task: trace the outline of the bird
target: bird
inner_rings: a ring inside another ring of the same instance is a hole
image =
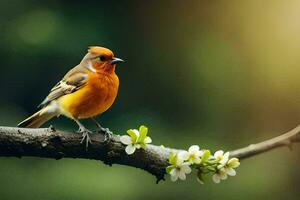
[[[81,144],[84,140],[86,140],[86,149],[91,141],[89,134],[92,132],[86,128],[79,120],[90,118],[103,130],[108,130],[101,127],[101,125],[95,120],[95,116],[99,115],[108,110],[112,105],[117,97],[119,85],[119,79],[115,72],[116,65],[119,63],[124,62],[122,59],[115,57],[113,52],[108,48],[97,46],[91,46],[79,64],[67,72],[63,79],[56,84],[50,91],[48,95],[38,107],[38,111],[18,124],[18,127],[31,128],[38,128],[54,117],[62,115],[75,121],[79,127],[78,132],[82,134]]]

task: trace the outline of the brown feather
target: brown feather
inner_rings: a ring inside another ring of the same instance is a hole
[[[52,101],[64,95],[72,93],[78,90],[79,89],[86,83],[87,79],[86,72],[88,70],[81,65],[78,65],[67,73],[63,79],[52,88],[49,94],[41,104],[42,107],[48,104]]]
[[[55,113],[53,113],[43,112],[45,108],[43,108],[37,112],[20,123],[19,122],[18,127],[31,128],[38,128],[48,121],[49,120],[55,116]]]

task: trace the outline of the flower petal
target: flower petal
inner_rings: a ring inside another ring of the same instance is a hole
[[[193,163],[198,164],[199,164],[201,163],[201,159],[198,157],[199,158],[195,158],[193,161]]]
[[[218,173],[221,180],[223,180],[227,179],[227,174],[224,168],[222,169],[218,172]]]
[[[181,165],[184,161],[188,159],[189,155],[190,154],[186,151],[180,151],[177,155],[177,165]]]
[[[221,169],[225,166],[222,164],[221,164],[217,166],[217,169]]]
[[[131,130],[127,130],[127,134],[130,135],[132,142],[135,143],[137,142],[139,134],[137,130],[135,129],[129,129]]]
[[[227,178],[227,174],[223,174],[219,177],[223,180],[226,180]]]
[[[121,144],[122,143],[126,145],[132,144],[132,142],[131,137],[127,135],[124,135],[120,137]]]
[[[147,135],[148,131],[148,128],[146,126],[142,125],[139,127],[139,131],[141,135],[142,134]]]
[[[179,179],[184,180],[186,180],[186,175],[184,171],[182,170],[180,170],[178,174]]]
[[[178,172],[176,168],[175,168],[170,171],[171,181],[175,182],[178,178]]]
[[[148,135],[144,140],[143,142],[146,144],[148,144],[152,142],[152,140]]]
[[[181,171],[182,171],[186,174],[192,173],[190,172],[192,171],[189,165],[182,165],[181,167]],[[189,164],[189,163],[188,162],[188,164]]]
[[[136,129],[134,129],[132,130],[134,134],[138,137],[140,136],[140,134],[138,130]]]
[[[214,174],[212,177],[212,180],[216,183],[220,183],[220,179],[221,180],[218,174]]]
[[[171,176],[175,176],[176,172],[177,174],[177,170],[178,169],[174,168],[170,170],[170,174]]]
[[[128,145],[125,149],[126,153],[129,155],[133,154],[134,153],[136,149],[135,145],[130,145],[132,144]]]
[[[236,171],[232,168],[226,168],[225,170],[228,175],[231,176],[235,176],[236,175]]]
[[[139,130],[139,134],[140,138],[139,136],[139,142],[143,142],[146,137],[148,132],[148,128],[142,125],[143,126],[140,126]]]
[[[219,161],[220,165],[218,167],[219,169],[225,166],[227,162],[227,160],[223,158],[224,159],[222,159]]]
[[[218,150],[220,151],[216,151],[214,154],[214,156],[217,160],[219,157],[223,157],[224,152],[222,150]]]
[[[204,152],[202,151],[198,151],[197,153],[196,151],[196,156],[199,157],[201,157],[202,156]]]
[[[226,160],[226,164],[229,159],[229,152],[226,152],[223,157],[224,160]]]
[[[237,168],[240,164],[239,159],[237,158],[231,158],[228,162],[228,164],[227,165],[232,168]]]
[[[188,151],[191,153],[195,153],[199,151],[200,147],[197,145],[193,145],[189,147]]]
[[[177,181],[178,177],[178,175],[174,175],[176,176],[171,176],[171,181],[173,182]]]

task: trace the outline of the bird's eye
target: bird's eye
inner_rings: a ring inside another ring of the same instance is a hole
[[[105,61],[106,57],[105,59],[105,56],[100,56],[98,57],[100,61]]]

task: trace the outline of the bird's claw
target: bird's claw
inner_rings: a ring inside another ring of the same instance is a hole
[[[104,142],[107,142],[111,140],[112,136],[112,132],[108,131],[109,132],[105,132],[104,137]]]
[[[104,128],[100,126],[99,128],[100,132],[104,135],[104,141],[103,142],[111,141],[109,140],[113,137],[112,136],[113,133],[108,129],[110,128]]]
[[[82,133],[82,138],[80,143],[84,143],[82,142],[86,141],[86,151],[88,148],[89,143],[92,144],[92,142],[89,134],[92,133],[92,132],[84,128],[79,128],[78,133]]]
[[[97,132],[100,132],[103,136],[104,134],[104,141],[103,141],[104,143],[110,141],[112,137],[113,133],[107,128],[103,128],[97,121],[96,119],[92,117],[91,120],[96,124],[97,128]]]

